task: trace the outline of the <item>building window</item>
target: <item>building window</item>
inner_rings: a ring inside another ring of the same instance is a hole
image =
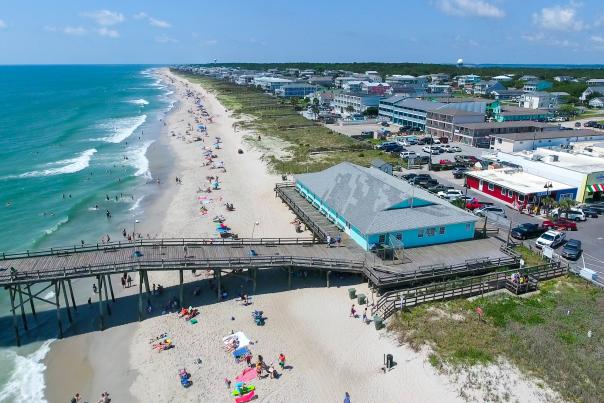
[[[525,200],[525,196],[521,194],[520,195],[519,193],[517,197],[519,202],[524,202]]]
[[[488,183],[488,190],[493,191],[494,189],[494,184],[492,183]]]
[[[395,236],[396,239],[400,241],[402,240],[402,233],[397,233]]]
[[[506,194],[506,190],[505,188],[501,188],[501,195],[505,196]]]
[[[379,236],[378,243],[382,244],[385,243],[385,236],[386,235],[382,234],[380,235]]]
[[[418,229],[418,238],[422,238],[424,235],[424,230],[422,229]]]
[[[440,235],[444,235],[445,233],[445,227],[443,226],[442,225],[439,229],[439,233]]]
[[[465,225],[465,229],[466,231],[470,231],[471,229],[471,225],[470,223],[466,223]]]
[[[508,190],[507,194],[509,198],[512,198],[513,196],[513,192],[512,190]]]
[[[434,236],[435,234],[435,228],[428,228],[426,231],[427,235],[430,236]]]

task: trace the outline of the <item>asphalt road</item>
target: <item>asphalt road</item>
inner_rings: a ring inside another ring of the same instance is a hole
[[[583,267],[583,262],[587,268],[601,272],[600,278],[604,278],[604,215],[597,218],[589,218],[584,222],[578,222],[578,231],[567,231],[567,239],[576,239],[582,241],[583,255],[577,262],[571,262],[572,266]],[[476,198],[480,201],[491,202],[495,205],[502,207],[506,212],[507,217],[511,222],[512,227],[522,223],[542,223],[544,219],[523,214],[496,199],[468,188],[467,194]],[[421,171],[428,173],[441,184],[454,187],[465,193],[464,179],[455,179],[450,171],[427,172],[427,166]],[[450,143],[462,147],[462,153],[446,153],[433,156],[433,161],[437,163],[441,159],[454,159],[454,155],[470,155],[479,156],[488,153],[489,150],[471,147],[455,143]],[[415,151],[419,155],[429,155],[421,151],[422,146],[411,146],[407,149]],[[506,232],[509,228],[509,224],[501,223],[488,223],[497,226]],[[523,241],[534,246],[534,239]],[[558,246],[557,251],[561,250],[563,246]],[[419,172],[419,170],[412,170],[408,172]]]

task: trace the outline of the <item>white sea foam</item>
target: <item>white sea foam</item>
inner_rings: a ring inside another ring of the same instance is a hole
[[[53,291],[49,291],[41,298],[43,298],[47,300],[52,300],[55,296],[55,292]]]
[[[135,202],[129,209],[129,211],[133,211],[138,209],[140,206],[141,201],[144,199],[144,196],[140,196]]]
[[[149,161],[146,156],[146,153],[149,147],[154,141],[149,141],[142,144],[142,145],[129,151],[129,160],[130,164],[136,168],[135,176],[143,176],[151,180],[151,174],[149,170]]]
[[[26,356],[22,356],[11,350],[5,351],[9,358],[14,362],[14,368],[8,381],[0,391],[0,401],[5,401],[9,400],[17,402],[44,403],[48,403],[44,396],[44,391],[46,387],[44,380],[44,372],[47,366],[42,362],[50,350],[50,344],[55,340],[47,340],[36,351]]]
[[[89,166],[91,158],[98,151],[95,149],[89,149],[82,152],[81,154],[74,158],[54,162],[47,164],[49,168],[42,170],[27,172],[20,175],[17,177],[39,177],[56,175],[74,173],[81,171]]]
[[[48,229],[44,230],[45,234],[50,235],[58,230],[62,225],[66,224],[69,220],[68,216],[60,220],[54,225]]]
[[[132,104],[142,106],[147,105],[150,103],[146,100],[141,98],[142,99],[136,99],[127,101],[127,102]]]
[[[109,120],[98,125],[98,128],[108,131],[112,135],[99,139],[111,143],[120,143],[126,139],[134,133],[134,131],[146,121],[147,115],[140,115],[138,116]]]

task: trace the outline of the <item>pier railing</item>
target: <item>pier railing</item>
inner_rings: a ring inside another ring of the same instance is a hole
[[[288,206],[304,223],[311,231],[317,237],[322,241],[324,241],[327,239],[327,235],[320,226],[317,225],[312,218],[307,215],[297,204],[294,200],[291,199],[283,189],[288,188],[294,188],[295,184],[292,182],[286,182],[282,183],[277,183],[275,187],[275,192]]]
[[[143,257],[131,256],[126,260],[93,265],[90,264],[76,267],[55,268],[37,271],[33,270],[12,272],[8,269],[0,270],[0,284],[48,281],[57,279],[87,277],[102,274],[122,273],[137,270],[159,271],[164,270],[231,270],[255,268],[284,267],[304,268],[330,270],[344,272],[363,273],[365,267],[363,262],[351,260],[309,257],[269,255],[269,256],[232,257],[224,258],[202,258],[190,257],[183,259],[154,259],[148,260]]]
[[[76,253],[96,251],[109,251],[120,249],[138,247],[151,247],[186,246],[189,248],[218,245],[230,246],[234,247],[241,246],[255,246],[304,245],[311,245],[319,243],[312,238],[241,238],[237,239],[227,238],[174,238],[152,239],[141,239],[134,241],[119,241],[115,242],[55,247],[43,250],[19,252],[4,252],[0,253],[0,260],[4,260],[33,257],[61,255]]]

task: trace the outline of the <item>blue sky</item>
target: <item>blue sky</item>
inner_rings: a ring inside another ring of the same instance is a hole
[[[0,64],[105,63],[203,63],[216,59],[220,62],[353,61],[414,62],[439,62],[452,63],[460,57],[471,63],[604,63],[604,8],[602,0],[565,1],[553,0],[319,0],[290,1],[248,0],[167,0],[127,1],[4,0],[0,12]]]

